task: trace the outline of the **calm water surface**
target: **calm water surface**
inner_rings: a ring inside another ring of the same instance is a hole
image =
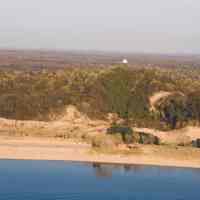
[[[87,164],[79,164],[70,162],[58,161],[27,161],[5,160],[0,160],[0,200],[82,200],[162,200],[196,200],[200,199],[200,170],[194,169],[188,169],[160,167],[130,166]]]

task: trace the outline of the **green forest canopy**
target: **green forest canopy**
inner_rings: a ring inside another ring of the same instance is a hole
[[[117,113],[120,117],[125,119],[129,123],[139,126],[147,127],[168,128],[174,129],[185,125],[192,122],[196,123],[200,122],[200,77],[195,74],[200,74],[198,69],[156,69],[134,69],[123,66],[116,66],[105,69],[97,68],[86,68],[82,69],[78,68],[71,69],[67,69],[60,71],[41,71],[37,72],[25,71],[16,72],[0,70],[0,117],[24,120],[49,120],[52,113],[57,114],[61,113],[64,107],[70,104],[75,105],[81,111],[86,113],[92,118],[104,118],[107,113]],[[167,91],[175,93],[179,92],[184,95],[173,95],[168,97],[157,106],[157,110],[153,112],[149,110],[149,98],[154,92]]]

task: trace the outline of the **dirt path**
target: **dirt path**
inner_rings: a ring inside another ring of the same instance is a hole
[[[158,92],[154,94],[149,98],[150,106],[150,110],[155,111],[156,110],[155,105],[159,100],[169,96],[173,93],[171,92],[163,91],[159,91],[161,92]]]

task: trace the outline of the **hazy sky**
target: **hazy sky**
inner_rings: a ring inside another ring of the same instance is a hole
[[[200,53],[200,0],[0,0],[0,48],[34,48],[39,49],[44,48],[53,49],[106,50],[144,52],[179,53]]]

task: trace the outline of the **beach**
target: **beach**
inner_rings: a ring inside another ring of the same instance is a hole
[[[196,168],[200,168],[200,149],[189,147],[173,147],[148,145],[140,146],[139,151],[124,154],[122,153],[107,153],[93,150],[89,144],[79,143],[68,140],[51,138],[23,137],[0,137],[0,159],[7,159],[30,160],[61,160],[65,161],[86,162],[118,164],[127,164],[150,165],[176,167]]]

